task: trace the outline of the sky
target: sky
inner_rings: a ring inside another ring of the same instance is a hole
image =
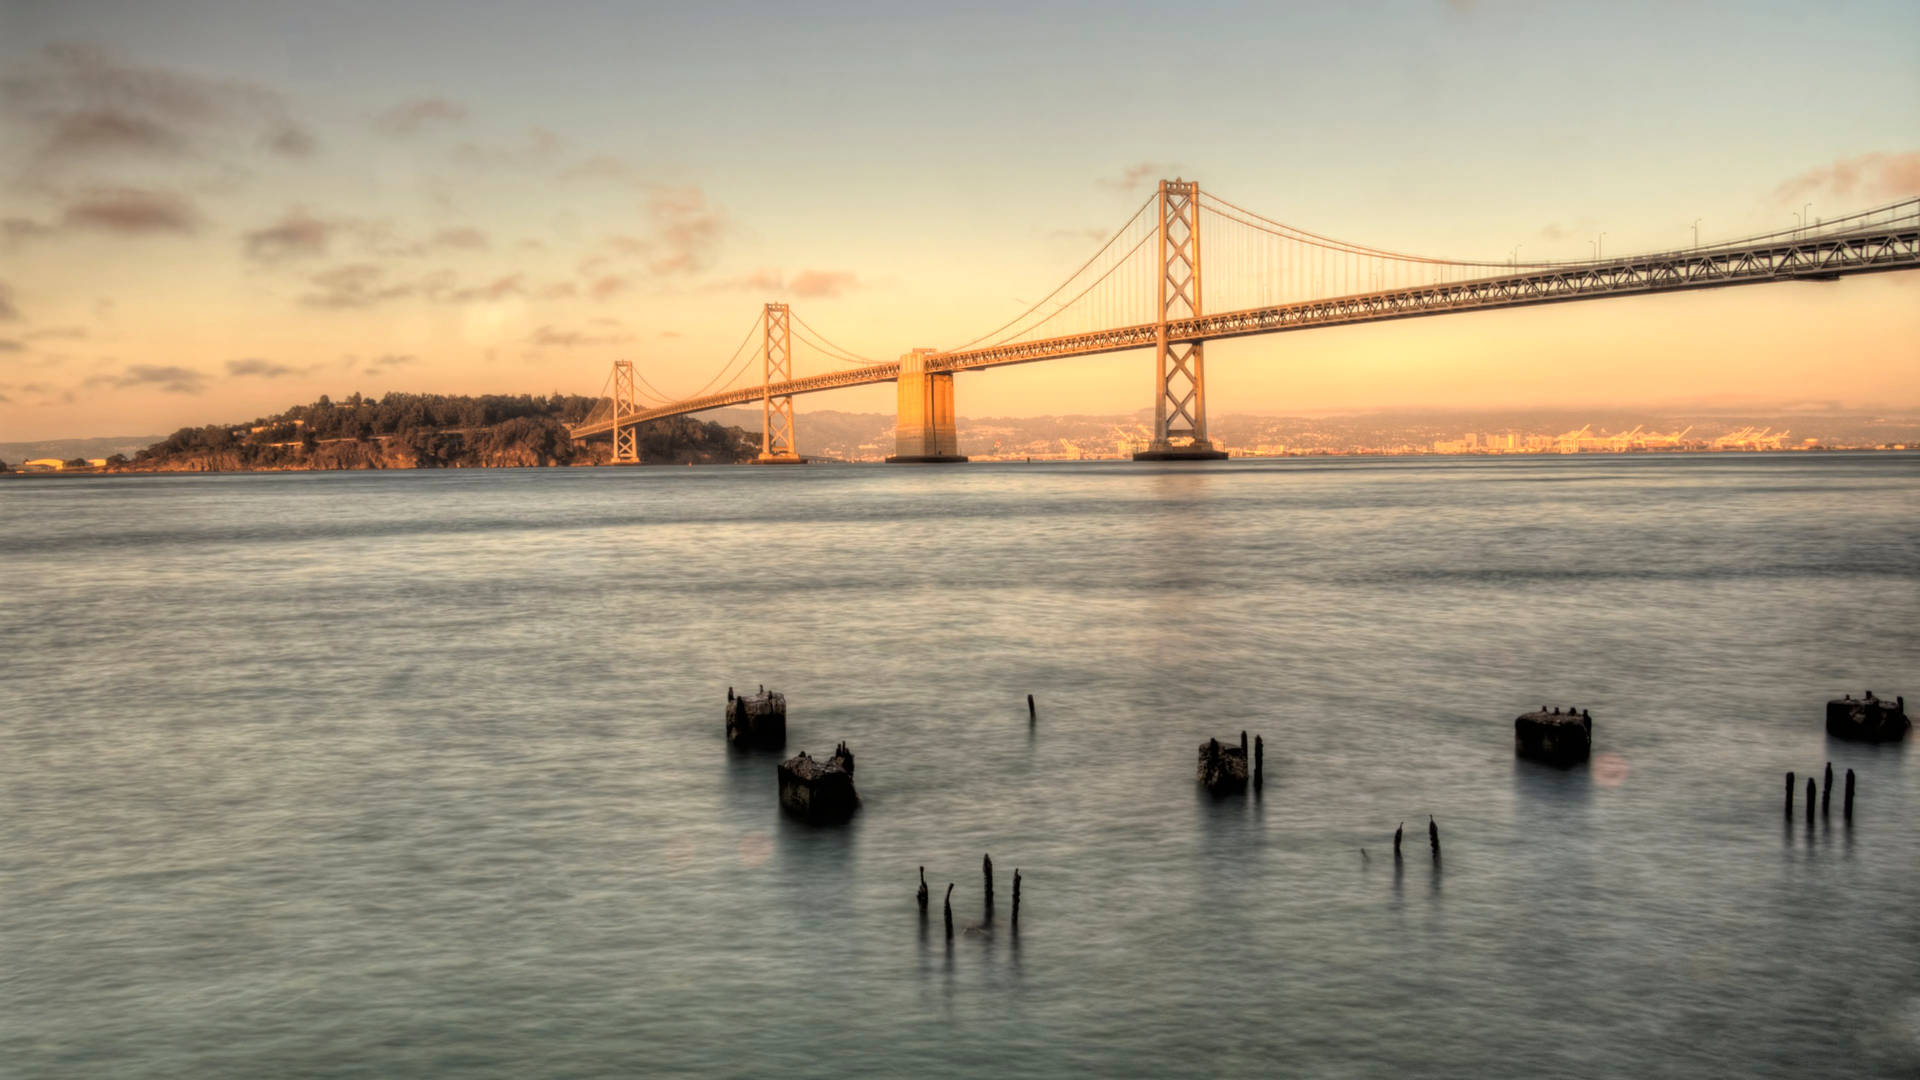
[[[144,433],[252,419],[328,393],[598,393],[614,359],[629,359],[666,395],[694,392],[732,355],[766,301],[783,301],[839,346],[872,359],[961,344],[1013,316],[1064,280],[1164,177],[1180,176],[1265,215],[1344,240],[1445,257],[1551,259],[1689,246],[1751,234],[1920,194],[1920,4],[1894,3],[1558,4],[1500,0],[1330,4],[811,4],[283,0],[0,0],[0,441]],[[1863,408],[1920,406],[1920,274],[1899,273],[1432,318],[1217,342],[1208,347],[1209,411],[1295,414],[1371,408],[1820,402]],[[1152,354],[1139,352],[970,373],[956,383],[961,417],[1133,412],[1151,406]],[[796,409],[892,410],[891,386],[797,398]]]

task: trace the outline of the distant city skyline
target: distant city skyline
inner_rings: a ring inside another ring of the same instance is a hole
[[[965,342],[1056,285],[1163,176],[1179,175],[1342,239],[1446,256],[1524,259],[1687,247],[1857,209],[1920,193],[1920,10],[1906,3],[1557,7],[1484,1],[1265,12],[1199,4],[1173,24],[1131,7],[1103,16],[1045,3],[930,14],[851,4],[649,10],[613,5],[22,2],[0,10],[0,441],[156,431],[264,415],[325,392],[594,393],[612,358],[630,358],[667,394],[694,391],[732,351],[764,300],[782,299],[838,342],[873,358]],[[1920,274],[1885,274],[1824,285],[1762,286],[1325,330],[1209,345],[1208,394],[1212,415],[1479,406],[1578,406],[1739,396],[1905,407],[1920,404]],[[1150,357],[1133,352],[962,376],[956,389],[961,417],[1130,412],[1150,404]],[[878,386],[796,404],[810,410],[890,411],[892,389]],[[1777,76],[1821,54],[1849,57],[1815,81]],[[1120,57],[1168,56],[1163,80]]]

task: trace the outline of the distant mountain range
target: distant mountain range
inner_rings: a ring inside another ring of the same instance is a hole
[[[1463,452],[1449,447],[1471,433],[1482,448],[1490,436],[1512,436],[1516,448],[1538,447],[1584,432],[1580,445],[1638,430],[1687,448],[1706,448],[1717,440],[1749,437],[1757,447],[1920,445],[1920,410],[1863,411],[1826,408],[1734,410],[1614,407],[1598,409],[1395,410],[1315,416],[1214,415],[1208,433],[1235,454]],[[959,452],[974,458],[1123,457],[1149,439],[1151,416],[1143,410],[1130,414],[958,419]],[[810,457],[845,460],[876,460],[894,451],[893,415],[819,410],[796,415],[798,450]],[[702,416],[756,434],[762,425],[759,410],[727,409]]]
[[[163,434],[42,440],[41,441],[0,443],[0,460],[15,466],[25,461],[46,458],[66,460],[77,458],[106,458],[118,453],[129,456],[167,437]]]

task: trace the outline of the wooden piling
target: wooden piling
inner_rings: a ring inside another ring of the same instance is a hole
[[[918,905],[923,912],[929,907],[929,893],[924,874],[924,866],[919,867],[920,879],[917,895]]]
[[[1037,722],[1037,713],[1033,694],[1027,694],[1027,702],[1029,709],[1030,724]]]
[[[1430,842],[1432,854],[1437,861],[1441,853],[1441,848],[1438,834],[1437,825],[1430,814],[1429,826]]]
[[[1816,780],[1809,775],[1806,782],[1806,820],[1809,825],[1813,823],[1817,788]]]
[[[1404,822],[1401,822],[1394,835],[1393,844],[1394,855],[1397,862],[1401,856],[1401,845],[1404,827]]]
[[[1244,761],[1248,756],[1249,745],[1247,732],[1244,729],[1240,734],[1240,748],[1242,752],[1242,757]]]
[[[1257,734],[1254,738],[1254,770],[1253,774],[1254,784],[1257,789],[1263,786],[1263,740]]]
[[[994,899],[993,870],[990,855],[983,855],[983,873],[985,884],[985,894],[987,906],[991,907]]]
[[[1821,816],[1824,818],[1828,816],[1833,782],[1833,774],[1830,762],[1826,762],[1824,773],[1824,779],[1821,791]]]
[[[953,919],[951,905],[951,893],[955,886],[950,882],[946,895],[944,906],[945,929],[947,938],[951,939],[953,935]]]
[[[1785,815],[1790,819],[1793,815],[1793,805],[1795,789],[1795,774],[1791,771],[1787,771],[1785,779]]]
[[[1846,773],[1844,782],[1843,805],[1843,819],[1850,822],[1853,811],[1855,788],[1855,779],[1854,772],[1850,767]]]
[[[1021,875],[1017,867],[1014,871],[1012,893],[1013,897],[1012,916],[1012,924],[1017,928],[1021,896]]]

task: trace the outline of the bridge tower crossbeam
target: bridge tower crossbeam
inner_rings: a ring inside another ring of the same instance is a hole
[[[787,304],[768,302],[763,308],[763,448],[755,464],[799,464],[805,461],[797,452],[791,395],[773,395],[772,385],[791,381],[792,352],[789,308]]]
[[[1134,460],[1216,460],[1228,457],[1209,440],[1205,424],[1204,342],[1170,340],[1169,321],[1199,318],[1202,311],[1201,203],[1198,183],[1177,179],[1160,181],[1158,196],[1155,351],[1156,355],[1154,427],[1149,448],[1134,454]]]

